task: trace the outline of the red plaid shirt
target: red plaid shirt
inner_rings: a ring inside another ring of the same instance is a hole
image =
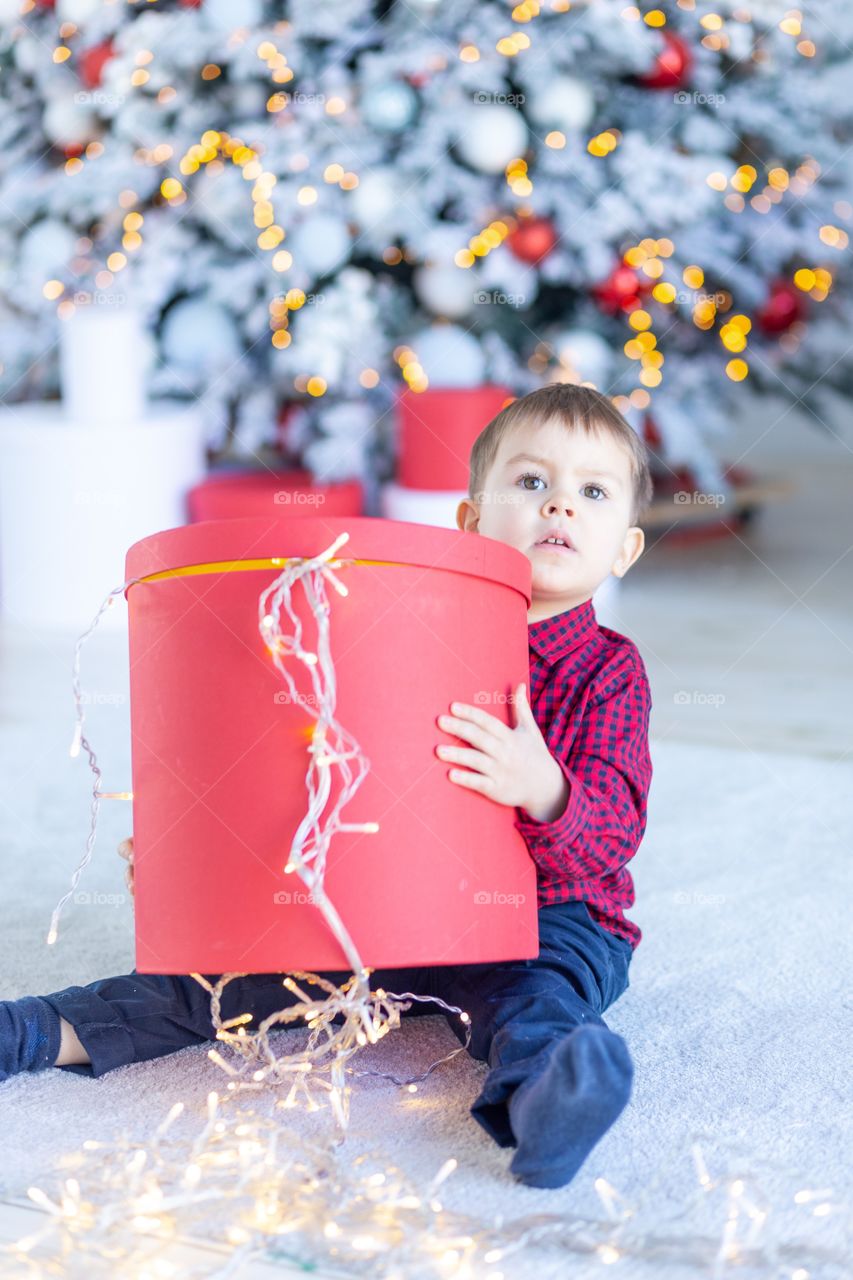
[[[637,947],[643,932],[622,914],[635,900],[633,879],[626,865],[636,852],[645,830],[647,797],[652,775],[648,736],[651,696],[644,664],[633,641],[598,623],[591,599],[558,615],[529,624],[531,707],[548,745],[569,783],[570,793],[564,813],[552,822],[538,822],[518,806],[516,823],[537,866],[538,906],[579,899],[586,901],[592,917],[605,928]]]

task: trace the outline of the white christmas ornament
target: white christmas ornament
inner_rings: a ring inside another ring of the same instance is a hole
[[[228,367],[241,355],[241,343],[231,314],[223,308],[201,298],[192,298],[180,301],[169,311],[163,324],[161,344],[166,359],[171,363],[197,372],[199,368],[224,374]]]
[[[544,129],[556,128],[570,132],[585,129],[591,122],[595,109],[595,100],[592,90],[584,81],[567,76],[561,76],[550,80],[545,79],[544,83],[534,89],[528,96],[526,109],[533,121]]]
[[[456,148],[460,156],[469,166],[483,173],[500,173],[512,159],[522,156],[527,147],[528,137],[527,126],[521,113],[508,105],[491,103],[475,104],[462,113],[457,129]]]
[[[43,219],[30,228],[22,238],[20,261],[21,272],[24,277],[34,282],[41,282],[53,276],[60,276],[67,267],[75,253],[76,237],[67,226],[53,219]]]
[[[370,170],[360,177],[358,186],[349,194],[349,205],[358,223],[365,228],[389,224],[398,202],[398,184],[392,170],[384,167]]]
[[[207,25],[222,33],[226,33],[241,27],[256,28],[263,21],[263,0],[205,0],[201,10]]]
[[[99,11],[104,9],[104,0],[57,0],[56,7],[57,19],[62,23],[72,23],[78,26],[82,26]],[[17,7],[20,9],[20,2]]]
[[[438,263],[428,263],[415,270],[413,277],[414,289],[420,300],[435,315],[450,318],[460,318],[469,314],[473,307],[476,282],[470,271],[458,267],[454,264]]]
[[[477,338],[456,325],[437,325],[414,336],[410,345],[427,376],[431,388],[454,387],[478,387],[485,379],[485,357]]]
[[[612,352],[606,341],[595,331],[578,328],[564,331],[549,340],[558,362],[550,372],[549,382],[592,382],[603,391],[609,379],[613,362]]]
[[[96,114],[90,106],[76,100],[76,94],[63,92],[54,95],[47,104],[43,117],[43,127],[46,135],[52,142],[61,147],[72,147],[86,144],[94,138],[97,132]]]
[[[311,214],[294,230],[290,246],[295,264],[315,275],[323,275],[337,268],[348,257],[351,242],[349,232],[344,221],[334,214],[320,212]]]
[[[415,117],[418,101],[416,93],[407,82],[398,80],[371,86],[362,93],[361,108],[364,120],[371,128],[384,133],[400,132],[411,124]]]

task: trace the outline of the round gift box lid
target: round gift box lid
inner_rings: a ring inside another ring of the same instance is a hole
[[[126,581],[148,578],[183,568],[209,566],[212,571],[238,561],[259,569],[274,567],[263,562],[294,557],[312,558],[324,552],[343,531],[350,536],[336,551],[335,558],[407,565],[471,575],[505,584],[519,591],[530,606],[532,570],[530,562],[520,550],[482,534],[375,517],[325,517],[299,514],[277,518],[257,517],[204,521],[158,532],[131,545],[126,556]]]

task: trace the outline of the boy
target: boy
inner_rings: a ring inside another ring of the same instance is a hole
[[[634,1068],[627,1047],[600,1016],[628,987],[628,965],[642,932],[622,914],[634,901],[633,881],[626,867],[644,834],[651,769],[648,746],[649,688],[643,663],[632,641],[597,624],[591,596],[611,572],[622,578],[644,550],[644,535],[636,522],[652,498],[646,447],[605,396],[587,387],[556,383],[513,402],[485,427],[472,448],[469,496],[457,508],[458,527],[507,542],[527,555],[532,565],[532,603],[528,614],[531,696],[522,683],[514,693],[513,728],[480,707],[453,703],[436,724],[456,741],[437,745],[436,753],[450,765],[449,780],[517,810],[515,820],[537,865],[539,958],[507,963],[375,970],[370,986],[438,997],[470,1013],[473,1054],[491,1069],[471,1114],[500,1145],[517,1147],[510,1170],[525,1185],[552,1188],[566,1185],[629,1100]],[[40,997],[0,1003],[0,1075],[52,1065],[97,1076],[116,1066],[155,1057],[214,1037],[206,991],[190,976],[139,975],[134,972]],[[278,975],[253,975],[227,984],[221,1018],[252,1011],[256,1023],[289,1001]],[[327,975],[339,986],[350,974],[343,971]],[[434,1013],[429,1004],[414,1004],[411,1012]],[[453,1018],[449,1024],[464,1043],[464,1032]],[[132,842],[122,846],[132,860]]]

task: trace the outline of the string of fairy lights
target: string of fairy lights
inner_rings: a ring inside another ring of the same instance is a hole
[[[282,980],[296,1001],[248,1031],[249,1013],[222,1021],[221,998],[232,973],[212,983],[194,973],[211,997],[211,1021],[229,1058],[212,1048],[207,1056],[228,1078],[224,1091],[210,1090],[203,1116],[185,1115],[185,1103],[177,1099],[153,1133],[140,1140],[123,1132],[110,1141],[88,1139],[29,1188],[26,1196],[45,1215],[35,1229],[0,1247],[10,1278],[61,1267],[69,1256],[86,1263],[89,1275],[149,1280],[186,1275],[186,1261],[170,1261],[169,1246],[203,1242],[223,1255],[222,1265],[205,1271],[210,1280],[227,1280],[251,1260],[287,1262],[308,1271],[327,1266],[397,1280],[509,1280],[504,1267],[530,1248],[543,1247],[604,1268],[629,1258],[653,1264],[656,1276],[698,1274],[720,1277],[734,1268],[743,1279],[842,1280],[849,1250],[805,1238],[790,1239],[791,1216],[844,1225],[848,1208],[830,1188],[800,1187],[774,1215],[763,1166],[724,1136],[695,1133],[689,1137],[690,1175],[680,1184],[685,1202],[674,1207],[669,1179],[684,1148],[667,1154],[637,1200],[627,1199],[603,1176],[593,1179],[602,1217],[544,1213],[489,1223],[445,1207],[441,1186],[460,1164],[450,1156],[424,1189],[376,1147],[357,1155],[348,1147],[350,1090],[344,1075],[375,1076],[401,1087],[406,1107],[436,1105],[417,1085],[470,1045],[471,1024],[465,1012],[436,998],[369,990],[369,972],[322,886],[330,838],[339,831],[377,832],[376,823],[346,824],[339,815],[370,769],[368,760],[334,715],[335,690],[326,581],[343,597],[349,591],[337,575],[359,563],[335,557],[349,536],[344,532],[316,557],[281,559],[282,571],[258,598],[258,629],[275,666],[287,682],[292,700],[314,717],[306,815],[294,836],[283,874],[299,874],[352,965],[352,977],[338,989],[320,975],[297,971]],[[356,1053],[380,1042],[413,1000],[430,1000],[466,1024],[467,1041],[412,1079],[347,1065]],[[84,727],[85,704],[80,684],[80,651],[108,607],[144,579],[133,579],[110,592],[75,646],[72,683],[76,717],[71,756],[85,749],[94,778],[89,837],[72,888],[91,857],[99,802],[107,798],[132,799],[132,792],[102,792],[100,768]],[[306,649],[291,590],[300,582],[318,629],[315,648]],[[269,1035],[304,1020],[307,1039],[300,1049],[278,1055]],[[334,1133],[303,1132],[282,1114],[331,1113]],[[312,694],[301,695],[285,661],[298,661],[311,678]],[[337,802],[327,814],[333,766],[341,773]],[[55,942],[66,895],[55,908],[47,941]]]
[[[222,130],[208,130],[176,160],[179,174],[163,177],[158,194],[160,203],[177,208],[188,199],[184,181],[204,167],[216,173],[227,161],[240,168],[250,187],[258,250],[269,254],[272,271],[285,274],[294,264],[292,253],[282,245],[287,231],[275,215],[272,192],[279,179],[262,164],[262,150]],[[786,195],[798,198],[819,178],[820,167],[808,156],[792,173],[779,164],[768,164],[760,191],[756,165],[734,164],[730,173],[714,170],[705,179],[733,215],[750,209],[767,215]],[[711,287],[711,293],[697,293],[690,307],[692,324],[700,331],[717,331],[725,359],[724,372],[732,382],[743,382],[751,372],[746,348],[753,319],[741,313],[730,314],[735,302],[728,290]],[[671,240],[649,238],[623,251],[622,265],[633,265],[657,283],[651,298],[661,306],[661,324],[671,325],[674,309],[683,306],[682,284],[697,292],[713,274],[712,266],[689,263],[681,267],[681,279],[664,270],[664,259],[675,259]],[[619,410],[647,409],[664,379],[664,358],[647,309],[638,302],[625,316],[637,335],[626,338],[624,353],[639,364],[638,387],[612,397]],[[509,194],[519,202],[516,209],[475,232],[455,256],[456,267],[466,271],[504,241],[517,220],[532,217],[534,184],[524,155],[509,161],[504,172]],[[111,250],[94,276],[96,287],[105,289],[143,246],[144,216],[136,191],[120,192],[121,246]],[[726,14],[700,13],[695,0],[676,0],[679,11],[696,14],[698,41],[707,51],[724,54],[732,47],[729,26],[753,21],[748,5]],[[266,66],[272,86],[265,110],[273,116],[293,107],[288,87],[297,75],[274,37],[260,40],[255,54]],[[537,42],[524,29],[534,30],[544,8],[537,0],[524,0],[511,9],[512,31],[496,40],[495,52],[508,59],[520,57]],[[269,301],[270,343],[279,350],[291,346],[290,315],[306,304],[305,291],[294,286]],[[833,286],[833,272],[824,261],[799,265],[792,273],[792,285],[816,303],[826,300]],[[818,50],[802,10],[792,7],[778,15],[774,28],[791,40],[799,56],[812,59]],[[397,346],[392,355],[409,389],[426,392],[430,379],[411,347]],[[620,18],[665,33],[670,20],[662,7],[625,5]],[[610,125],[589,137],[586,150],[594,157],[605,158],[621,144],[622,131]],[[321,181],[351,192],[359,185],[359,174],[336,162],[325,165]],[[60,65],[72,58],[79,29],[73,22],[62,22],[52,60]],[[43,295],[56,302],[60,318],[69,317],[77,305],[60,279],[45,281]],[[307,370],[293,378],[294,391],[318,399],[329,391],[326,379]],[[141,91],[149,82],[153,50],[137,50],[129,85]],[[162,167],[176,159],[171,144],[137,148],[136,161]],[[70,177],[103,154],[105,144],[96,140],[64,162]],[[828,249],[841,251],[849,247],[848,233],[836,223],[824,223],[817,234]],[[782,351],[791,355],[800,344],[806,325],[799,319],[775,336]],[[92,238],[80,237],[72,272],[94,267]],[[527,362],[537,372],[554,362],[555,352],[547,342],[539,342]],[[381,256],[388,266],[418,261],[411,249],[389,244]],[[319,200],[319,185],[309,179],[295,192],[298,205],[309,208]],[[343,117],[351,106],[342,95],[330,94],[323,107],[329,117]],[[469,38],[461,40],[458,58],[473,64],[481,58],[481,48]],[[545,147],[558,150],[568,145],[565,132],[552,128],[542,140]],[[310,157],[298,151],[287,162],[294,175],[311,170]],[[249,28],[236,26],[228,37],[229,46],[242,46],[252,37]],[[359,374],[360,387],[373,388],[381,378],[377,369],[365,368]],[[166,84],[157,91],[157,102],[165,107],[175,100],[176,87]],[[223,69],[214,61],[199,69],[202,80],[217,80]],[[553,0],[546,8],[550,14],[570,13],[571,0]],[[758,65],[770,55],[758,40],[749,57]],[[840,221],[853,216],[849,201],[834,204]],[[22,15],[37,7],[37,0],[23,0]]]

